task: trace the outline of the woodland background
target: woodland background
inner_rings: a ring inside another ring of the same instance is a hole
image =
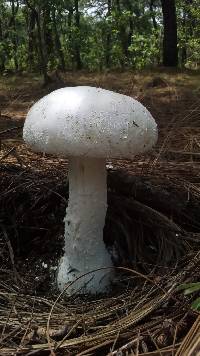
[[[141,69],[145,67],[156,67],[160,65],[196,69],[199,65],[200,39],[200,0],[110,0],[23,0],[25,1],[15,0],[8,1],[0,0],[0,72],[4,73],[10,71],[16,72],[23,71],[42,73],[45,81],[49,81],[48,72],[57,69],[62,71],[83,69],[91,71],[135,69]]]

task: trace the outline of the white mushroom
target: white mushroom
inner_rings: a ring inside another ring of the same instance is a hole
[[[147,109],[137,101],[130,97],[99,88],[82,86],[64,88],[54,91],[37,102],[29,111],[25,122],[23,134],[25,141],[35,150],[69,157],[69,200],[65,220],[65,252],[60,262],[58,270],[57,281],[60,291],[64,288],[66,284],[81,275],[97,268],[112,266],[111,259],[103,241],[103,232],[107,207],[106,168],[106,158],[110,157],[117,158],[130,158],[151,148],[157,140],[157,127],[153,118]],[[93,293],[107,291],[113,273],[112,269],[105,270],[90,274],[74,283],[68,290],[70,294],[85,283],[85,291]]]

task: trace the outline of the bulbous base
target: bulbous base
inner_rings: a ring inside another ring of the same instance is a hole
[[[108,269],[104,268],[93,272],[87,268],[85,270],[79,271],[74,268],[70,265],[69,260],[67,256],[63,256],[60,261],[57,278],[57,284],[60,291],[66,290],[66,294],[71,295],[75,293],[82,294],[86,294],[109,293],[109,287],[114,274],[113,269],[109,268]],[[109,267],[111,267],[110,256],[108,255],[107,261],[104,261],[104,267]],[[90,263],[95,265],[95,261],[90,261]],[[89,273],[87,275],[83,276],[85,273]]]

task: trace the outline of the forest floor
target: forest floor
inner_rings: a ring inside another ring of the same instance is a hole
[[[46,87],[42,86],[40,77],[25,74],[12,76],[7,75],[0,77],[0,297],[0,355],[50,355],[78,355],[183,355],[196,355],[200,350],[200,314],[191,308],[192,301],[199,296],[198,292],[186,296],[176,289],[183,283],[200,282],[200,82],[200,73],[189,71],[160,71],[91,73],[81,72],[76,73],[52,74],[52,82]],[[22,141],[22,128],[27,111],[35,101],[51,91],[61,86],[92,85],[116,91],[136,98],[148,108],[158,123],[159,137],[157,146],[149,153],[133,160],[111,160],[112,169],[108,169],[108,213],[104,235],[105,243],[111,247],[114,241],[118,256],[115,266],[123,266],[119,270],[110,295],[95,298],[75,295],[70,298],[59,294],[51,284],[55,277],[57,261],[62,253],[63,239],[63,221],[68,197],[67,174],[67,159],[33,153]]]

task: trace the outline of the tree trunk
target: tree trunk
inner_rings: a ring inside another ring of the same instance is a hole
[[[5,64],[6,60],[3,48],[1,50],[0,65],[0,70],[2,73],[5,69]],[[0,42],[4,43],[3,42],[3,37],[2,22],[0,18]]]
[[[154,29],[155,30],[157,30],[158,27],[154,11],[154,0],[150,0],[150,1],[149,5],[150,11],[151,16]]]
[[[19,5],[18,0],[16,5],[15,7],[15,2],[16,1],[12,0],[11,5],[11,16],[12,14],[10,21],[10,26],[8,27],[12,28],[13,33],[12,36],[12,40],[14,53],[13,55],[15,66],[15,70],[18,71],[19,67],[18,63],[17,52],[18,41],[17,39],[16,22],[16,15],[18,11]]]
[[[44,47],[43,46],[44,44],[42,30],[41,25],[41,21],[40,10],[39,10],[35,13],[37,14],[36,17],[37,28],[38,36],[38,41],[40,57],[40,65],[44,80],[44,85],[46,85],[49,83],[50,79],[47,73],[47,59],[45,53],[46,52]]]
[[[32,70],[33,70],[34,66],[34,49],[35,45],[34,30],[36,22],[36,18],[35,13],[31,8],[28,14],[28,25],[27,23],[28,29],[28,57],[29,69]]]
[[[79,4],[79,0],[75,0],[75,22],[77,34],[76,33],[75,48],[75,56],[77,67],[78,70],[82,69],[82,64],[80,52],[80,19]]]
[[[177,67],[178,63],[178,57],[177,36],[177,26],[176,11],[175,0],[161,0],[162,9],[163,17],[164,32],[163,43],[163,65],[166,66],[173,67]]]
[[[72,37],[72,28],[73,12],[73,6],[69,6],[68,11],[67,21],[68,31],[68,43],[69,43],[68,47],[68,51],[71,59],[73,58],[73,54]]]
[[[42,37],[44,45],[45,51],[46,49],[46,55],[48,59],[50,56],[54,56],[54,46],[52,26],[51,25],[52,21],[51,16],[50,7],[47,6],[42,8],[42,22],[41,20],[42,26]]]
[[[50,79],[50,78],[47,73],[47,59],[45,55],[46,50],[45,49],[45,44],[43,40],[43,35],[41,25],[41,18],[40,14],[41,10],[38,6],[38,9],[34,8],[30,2],[28,1],[30,0],[25,0],[25,2],[29,9],[33,11],[35,15],[35,19],[37,27],[38,46],[40,58],[40,67],[43,77],[44,81],[44,85],[46,85],[49,83]]]
[[[121,66],[123,69],[125,62],[125,58],[127,58],[128,56],[128,44],[127,40],[126,29],[124,25],[120,20],[121,12],[120,0],[116,0],[116,9],[118,16],[119,20],[119,24],[118,25],[120,38],[121,46],[124,57],[124,58],[121,58]]]
[[[58,31],[57,26],[55,10],[55,7],[53,7],[52,12],[53,24],[55,40],[55,44],[56,50],[59,60],[59,69],[62,69],[60,70],[65,71],[65,62],[64,55],[62,49],[62,48]]]
[[[187,34],[186,17],[187,17],[185,9],[183,9],[183,18],[182,23],[184,38],[184,42],[181,49],[181,64],[183,68],[185,64],[187,59]]]
[[[130,12],[129,19],[129,27],[127,39],[127,53],[128,57],[129,55],[128,49],[132,42],[133,31],[134,29],[134,25],[132,13],[133,13],[132,2],[130,0],[126,0],[126,6],[129,12]]]
[[[106,37],[106,46],[105,55],[106,67],[108,68],[110,67],[111,51],[111,32],[109,26],[110,25],[108,25]],[[111,14],[111,0],[108,0],[107,5],[107,12],[106,17],[109,17]]]

